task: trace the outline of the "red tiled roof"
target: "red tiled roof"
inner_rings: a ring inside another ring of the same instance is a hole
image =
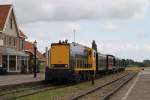
[[[30,53],[34,54],[34,48],[32,43],[28,41],[25,41],[24,47],[25,51],[32,52]],[[43,53],[40,53],[37,49],[37,58],[43,61],[46,61],[46,58],[41,54]]]
[[[0,30],[3,30],[5,24],[9,11],[11,7],[11,5],[0,5]]]

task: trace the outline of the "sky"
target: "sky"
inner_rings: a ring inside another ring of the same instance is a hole
[[[68,39],[70,43],[74,41],[74,36],[73,32],[75,29],[75,42],[77,42],[91,47],[92,40],[95,40],[98,46],[99,52],[106,54],[110,54],[114,55],[118,57],[127,59],[128,58],[133,59],[137,61],[141,61],[145,59],[150,59],[150,4],[150,0],[0,0],[0,4],[13,4],[14,9],[17,20],[19,27],[27,36],[29,41],[34,42],[32,41],[37,40],[38,44],[38,49],[43,52],[45,51],[45,46],[50,47],[50,44],[54,42],[58,42],[59,40],[63,40]]]

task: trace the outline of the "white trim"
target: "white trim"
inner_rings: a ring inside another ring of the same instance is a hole
[[[4,46],[4,40],[2,39],[0,39],[0,46]]]
[[[1,59],[1,60],[0,63],[1,61],[0,67],[2,67],[3,61],[2,55],[0,55]]]
[[[8,23],[11,12],[13,11],[14,17],[13,15],[14,19],[14,22],[16,26],[15,26],[17,30],[17,34],[18,32],[17,37],[20,37],[20,33],[18,25],[16,16],[13,5],[11,5],[11,7],[7,16],[7,18],[5,22],[4,27],[2,32],[4,32],[6,29],[7,23]]]
[[[8,71],[9,72],[21,72],[19,71],[10,71],[12,70]]]
[[[23,50],[25,51],[33,53],[30,51],[30,50]]]
[[[4,26],[2,32],[4,32],[6,28],[7,24],[9,20],[9,18],[13,8],[11,7],[13,6],[11,6],[8,13]]]
[[[17,19],[15,12],[14,6],[12,5],[14,17],[17,29],[18,33],[19,37],[20,36],[20,32]]]
[[[28,50],[22,50],[25,52],[29,52],[33,54],[34,56],[34,53],[32,51]]]
[[[18,71],[21,72],[22,62],[21,64],[22,59],[21,56],[18,56],[20,59],[17,58],[17,59],[20,63],[18,69],[19,67]]]

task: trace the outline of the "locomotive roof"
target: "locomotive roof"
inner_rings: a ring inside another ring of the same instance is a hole
[[[103,54],[99,52],[97,53],[101,56],[106,56],[106,54]]]
[[[61,42],[59,43],[52,43],[51,46],[58,45],[64,45],[75,46],[87,48],[90,48],[86,46],[78,43],[72,42],[73,43]]]
[[[115,56],[108,54],[106,55],[108,56],[115,57]]]
[[[64,43],[66,42],[62,43],[52,43],[51,46],[58,45],[66,45],[70,46],[69,43]]]
[[[73,42],[69,44],[72,46],[77,46],[79,47],[90,48],[86,46],[78,43]]]

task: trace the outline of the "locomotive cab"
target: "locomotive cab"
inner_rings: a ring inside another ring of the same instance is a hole
[[[51,63],[50,67],[53,68],[69,68],[69,58],[70,54],[69,56],[70,50],[70,45],[67,43],[59,43],[57,44],[53,44],[51,45],[50,56],[50,63]]]
[[[57,81],[65,82],[67,80],[65,79],[69,77],[67,76],[71,76],[73,72],[71,68],[70,70],[70,44],[66,42],[58,42],[60,43],[55,43],[51,44],[50,55],[50,60],[49,58],[50,64],[49,68],[46,68],[45,75],[45,80],[48,81],[54,82]]]

